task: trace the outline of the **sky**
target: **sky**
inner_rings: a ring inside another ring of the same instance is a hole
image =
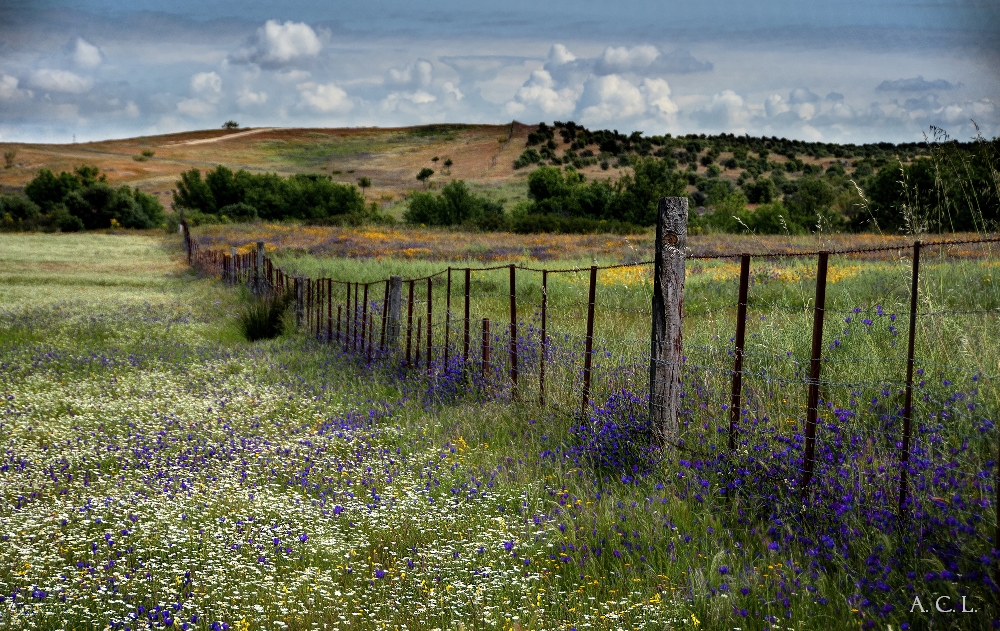
[[[386,127],[438,123],[530,123],[574,120],[590,128],[654,134],[731,133],[838,142],[921,141],[935,125],[959,140],[1000,136],[1000,2],[993,0],[687,0],[683,2],[643,0],[508,0],[504,2],[369,0],[365,2],[216,0],[0,0],[0,141],[66,143],[148,135],[219,127],[229,119],[245,127]]]

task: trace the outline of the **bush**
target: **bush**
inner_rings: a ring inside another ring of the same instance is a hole
[[[243,303],[237,313],[237,327],[242,336],[250,342],[266,339],[271,339],[281,334],[284,327],[284,318],[290,307],[293,297],[291,293],[277,294],[268,293],[261,296],[256,296],[247,291],[243,296]]]
[[[284,178],[276,174],[252,174],[243,170],[235,172],[221,165],[202,178],[200,171],[195,169],[182,173],[174,195],[174,203],[176,207],[207,214],[226,214],[223,209],[240,204],[238,214],[225,216],[242,219],[258,217],[267,220],[298,219],[314,221],[340,215],[365,215],[366,211],[364,198],[356,186],[333,182],[330,176],[311,174],[299,174]],[[255,210],[254,215],[248,215],[247,205]]]
[[[404,214],[404,219],[409,223],[433,226],[447,226],[464,225],[473,226],[483,230],[497,230],[507,226],[502,203],[476,195],[470,191],[464,181],[458,179],[443,187],[440,193],[418,192],[411,195],[408,208]]]

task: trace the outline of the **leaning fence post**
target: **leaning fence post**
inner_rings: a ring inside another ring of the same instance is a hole
[[[385,348],[391,349],[392,352],[396,352],[398,347],[401,324],[402,280],[401,276],[390,276],[389,283],[388,321],[387,325]]]
[[[909,451],[911,434],[912,404],[912,390],[914,367],[915,342],[919,270],[919,260],[921,241],[916,241],[913,245],[913,254],[911,276],[911,287],[908,344],[906,382],[904,400],[903,435],[902,446],[900,456],[900,470],[898,514],[902,518],[906,501]]]
[[[581,415],[586,417],[590,393],[593,344],[593,333],[596,292],[597,266],[591,266],[590,271],[589,293],[587,321],[587,331],[585,341],[584,370],[583,377],[584,382],[581,405]]]
[[[741,255],[741,265],[734,356],[734,364],[732,382],[732,391],[730,405],[730,421],[728,446],[731,453],[735,448],[735,437],[741,414],[742,400],[741,393],[742,387],[743,361],[745,338],[750,262],[750,255],[745,253]]]
[[[542,276],[541,305],[541,329],[540,333],[541,341],[540,359],[539,382],[539,406],[545,406],[545,371],[547,344],[547,270],[542,270]]]
[[[515,264],[510,264],[509,270],[510,329],[509,327],[510,339],[509,349],[510,359],[510,375],[512,386],[512,399],[519,400],[518,381],[517,334],[516,319],[516,289]]]
[[[807,412],[803,476],[801,486],[804,499],[813,473],[814,463],[816,425],[818,413],[819,383],[821,364],[823,325],[825,308],[825,295],[829,252],[822,250],[819,254],[814,315],[814,322],[810,369]]]
[[[655,247],[655,269],[652,314],[650,373],[650,417],[664,442],[677,441],[679,428],[678,419],[680,399],[682,348],[682,317],[685,275],[685,255],[688,208],[688,197],[667,197],[659,200]]]
[[[470,345],[470,289],[471,269],[465,268],[464,303],[464,335],[463,358],[463,364],[467,364],[468,360]]]
[[[301,328],[303,324],[304,312],[304,283],[302,277],[296,277],[294,281],[296,297],[296,323],[297,327]]]

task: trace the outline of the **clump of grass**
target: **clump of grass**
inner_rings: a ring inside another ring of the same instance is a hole
[[[272,339],[280,335],[284,329],[285,315],[288,311],[292,300],[292,294],[287,292],[280,294],[268,292],[262,295],[257,295],[247,292],[243,298],[242,304],[237,313],[237,327],[239,331],[248,341],[252,342],[264,339]]]

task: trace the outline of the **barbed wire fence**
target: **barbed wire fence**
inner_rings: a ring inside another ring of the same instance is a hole
[[[993,574],[994,591],[1000,548],[1000,439],[996,425],[1000,401],[1000,364],[992,366],[1000,333],[1000,290],[993,276],[1000,237],[932,241],[876,247],[774,254],[768,252],[685,255],[686,200],[662,200],[655,260],[589,268],[549,269],[519,265],[449,268],[418,278],[392,277],[373,282],[294,275],[277,266],[260,243],[242,251],[203,248],[182,225],[188,263],[202,272],[261,293],[293,293],[296,323],[317,339],[363,360],[423,373],[439,397],[475,387],[494,398],[565,411],[586,422],[599,423],[594,404],[622,391],[647,393],[649,414],[674,466],[712,469],[720,479],[718,492],[742,516],[797,513],[826,528],[822,545],[835,546],[849,516],[884,533],[915,533],[952,574]],[[857,261],[884,261],[892,270],[876,277],[864,297],[837,280],[866,273]],[[717,266],[685,301],[684,278],[705,265]],[[775,261],[797,264],[791,281],[766,265]]]

